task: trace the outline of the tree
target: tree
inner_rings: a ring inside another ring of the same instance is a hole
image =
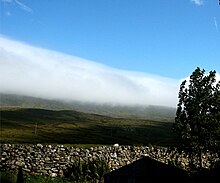
[[[180,148],[189,154],[190,165],[193,165],[193,160],[197,158],[199,161],[200,168],[204,167],[203,166],[202,156],[204,152],[208,150],[213,151],[217,149],[219,144],[220,122],[220,81],[216,82],[216,71],[210,71],[208,75],[205,74],[205,69],[201,70],[198,66],[190,77],[189,81],[184,80],[180,86],[179,97],[179,102],[177,107],[176,116],[174,124],[174,129],[180,141]]]

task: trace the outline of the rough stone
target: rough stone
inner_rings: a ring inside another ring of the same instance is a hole
[[[57,146],[47,145],[43,146],[42,144],[32,145],[6,144],[0,144],[0,151],[1,149],[0,158],[0,170],[3,169],[11,170],[18,169],[19,165],[23,167],[25,171],[34,174],[41,174],[53,176],[62,176],[65,169],[70,165],[77,161],[87,161],[100,160],[108,162],[111,170],[114,170],[131,163],[145,156],[149,156],[167,164],[171,162],[172,163],[174,159],[176,159],[176,163],[183,168],[187,169],[188,164],[187,155],[183,153],[179,155],[175,149],[160,148],[156,148],[144,146],[139,147],[133,146],[124,146],[118,145],[108,146],[103,146],[87,148],[83,148],[65,147],[62,145],[55,145]],[[208,153],[204,155],[204,165],[207,167],[211,166],[210,161],[219,160],[218,154],[212,154]]]

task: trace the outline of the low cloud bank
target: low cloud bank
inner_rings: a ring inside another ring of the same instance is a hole
[[[4,93],[25,95],[50,99],[75,100],[85,102],[93,102],[102,104],[104,103],[126,105],[159,105],[176,107],[178,99],[178,93],[180,81],[153,75],[143,73],[120,70],[116,69],[94,62],[76,57],[52,51],[31,46],[21,42],[11,40],[4,37],[0,37],[0,92]]]

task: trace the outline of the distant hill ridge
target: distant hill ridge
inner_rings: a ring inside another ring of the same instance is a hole
[[[112,117],[135,118],[139,118],[155,120],[162,121],[168,121],[173,122],[175,116],[176,108],[160,106],[155,106],[151,105],[147,106],[139,106],[141,105],[133,106],[127,106],[117,105],[105,104],[85,103],[77,101],[68,101],[70,102],[65,101],[51,100],[33,97],[10,94],[6,94],[0,93],[0,107],[10,107],[33,108],[37,108],[53,110],[73,110],[82,112],[87,113],[98,114]]]

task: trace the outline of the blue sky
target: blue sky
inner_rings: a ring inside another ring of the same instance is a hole
[[[126,70],[145,72],[178,79],[188,76],[198,66],[208,71],[214,69],[220,72],[220,7],[217,0],[170,0],[166,1],[162,0],[56,0],[52,1],[38,0],[1,0],[1,25],[0,33],[12,39],[22,41],[35,46],[50,49],[102,63],[115,68]]]
[[[179,86],[183,79],[188,77],[197,66],[207,71],[216,70],[218,81],[220,77],[220,6],[217,0],[52,0],[0,0],[0,79],[0,93],[10,93],[55,99],[76,100],[88,102],[141,105],[151,104],[175,107],[177,103]]]

